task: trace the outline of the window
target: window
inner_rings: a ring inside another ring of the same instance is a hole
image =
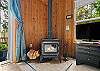
[[[8,0],[1,0],[0,7],[0,12],[1,10],[0,14],[1,18],[0,16],[0,42],[7,42],[8,36]]]
[[[76,17],[77,15],[76,19],[77,21],[82,20],[93,18],[100,17],[100,0],[97,0],[96,2],[82,7],[80,7],[77,11]]]

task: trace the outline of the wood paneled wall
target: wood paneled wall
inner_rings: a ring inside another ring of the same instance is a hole
[[[66,7],[66,15],[71,15],[72,16],[71,21],[69,27],[70,27],[69,31],[66,31],[65,34],[66,43],[68,48],[67,51],[68,51],[68,55],[72,57],[75,57],[76,54],[75,53],[76,50],[75,45],[75,29],[74,16],[74,9],[75,5],[74,7],[75,3],[74,5],[74,0],[66,0],[66,4],[67,2]],[[67,24],[68,24],[68,23],[67,22]]]
[[[62,50],[61,49],[62,54],[64,51],[65,49],[67,53],[68,51],[68,56],[73,57],[75,56],[75,51],[74,36],[74,32],[75,34],[74,29],[74,16],[73,18],[74,14],[74,0],[53,0],[53,7],[52,5],[53,9],[53,14],[52,18],[53,26],[53,37],[55,38],[59,38],[61,41],[61,46]],[[66,18],[67,15],[71,15],[72,16],[71,19],[69,26],[70,27],[69,31],[66,31],[66,24],[68,24]]]
[[[40,47],[41,39],[48,37],[47,36],[47,25],[48,21],[47,18],[48,20],[47,15],[47,3],[43,1],[39,0],[27,0],[29,1],[25,0],[21,0],[22,13],[24,22],[24,30],[25,34],[26,46],[28,47],[31,42],[33,45],[33,49],[34,49],[38,50]]]
[[[22,13],[24,24],[24,28],[25,36],[26,46],[28,47],[31,42],[33,45],[33,49],[39,50],[38,49],[40,48],[41,40],[41,39],[46,38],[47,38],[48,34],[48,30],[46,29],[48,29],[47,24],[48,26],[48,7],[47,0],[21,0],[21,7]],[[73,1],[75,0],[52,0],[52,28],[53,38],[57,38],[61,40],[61,46],[62,50],[61,50],[63,54],[63,50],[65,50],[65,49],[62,48],[66,47],[66,52],[68,51],[68,55],[72,57],[75,55],[74,40],[74,27],[73,12]],[[72,15],[70,26],[70,30],[68,31],[66,31],[66,15]]]

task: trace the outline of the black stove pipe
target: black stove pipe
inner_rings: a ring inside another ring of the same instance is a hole
[[[48,39],[52,39],[52,0],[48,0]]]

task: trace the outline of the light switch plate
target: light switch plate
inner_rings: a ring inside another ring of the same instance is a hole
[[[66,30],[69,31],[69,26],[66,26]]]

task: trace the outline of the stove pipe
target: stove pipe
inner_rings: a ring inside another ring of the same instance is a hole
[[[52,0],[48,0],[48,39],[52,39]]]

